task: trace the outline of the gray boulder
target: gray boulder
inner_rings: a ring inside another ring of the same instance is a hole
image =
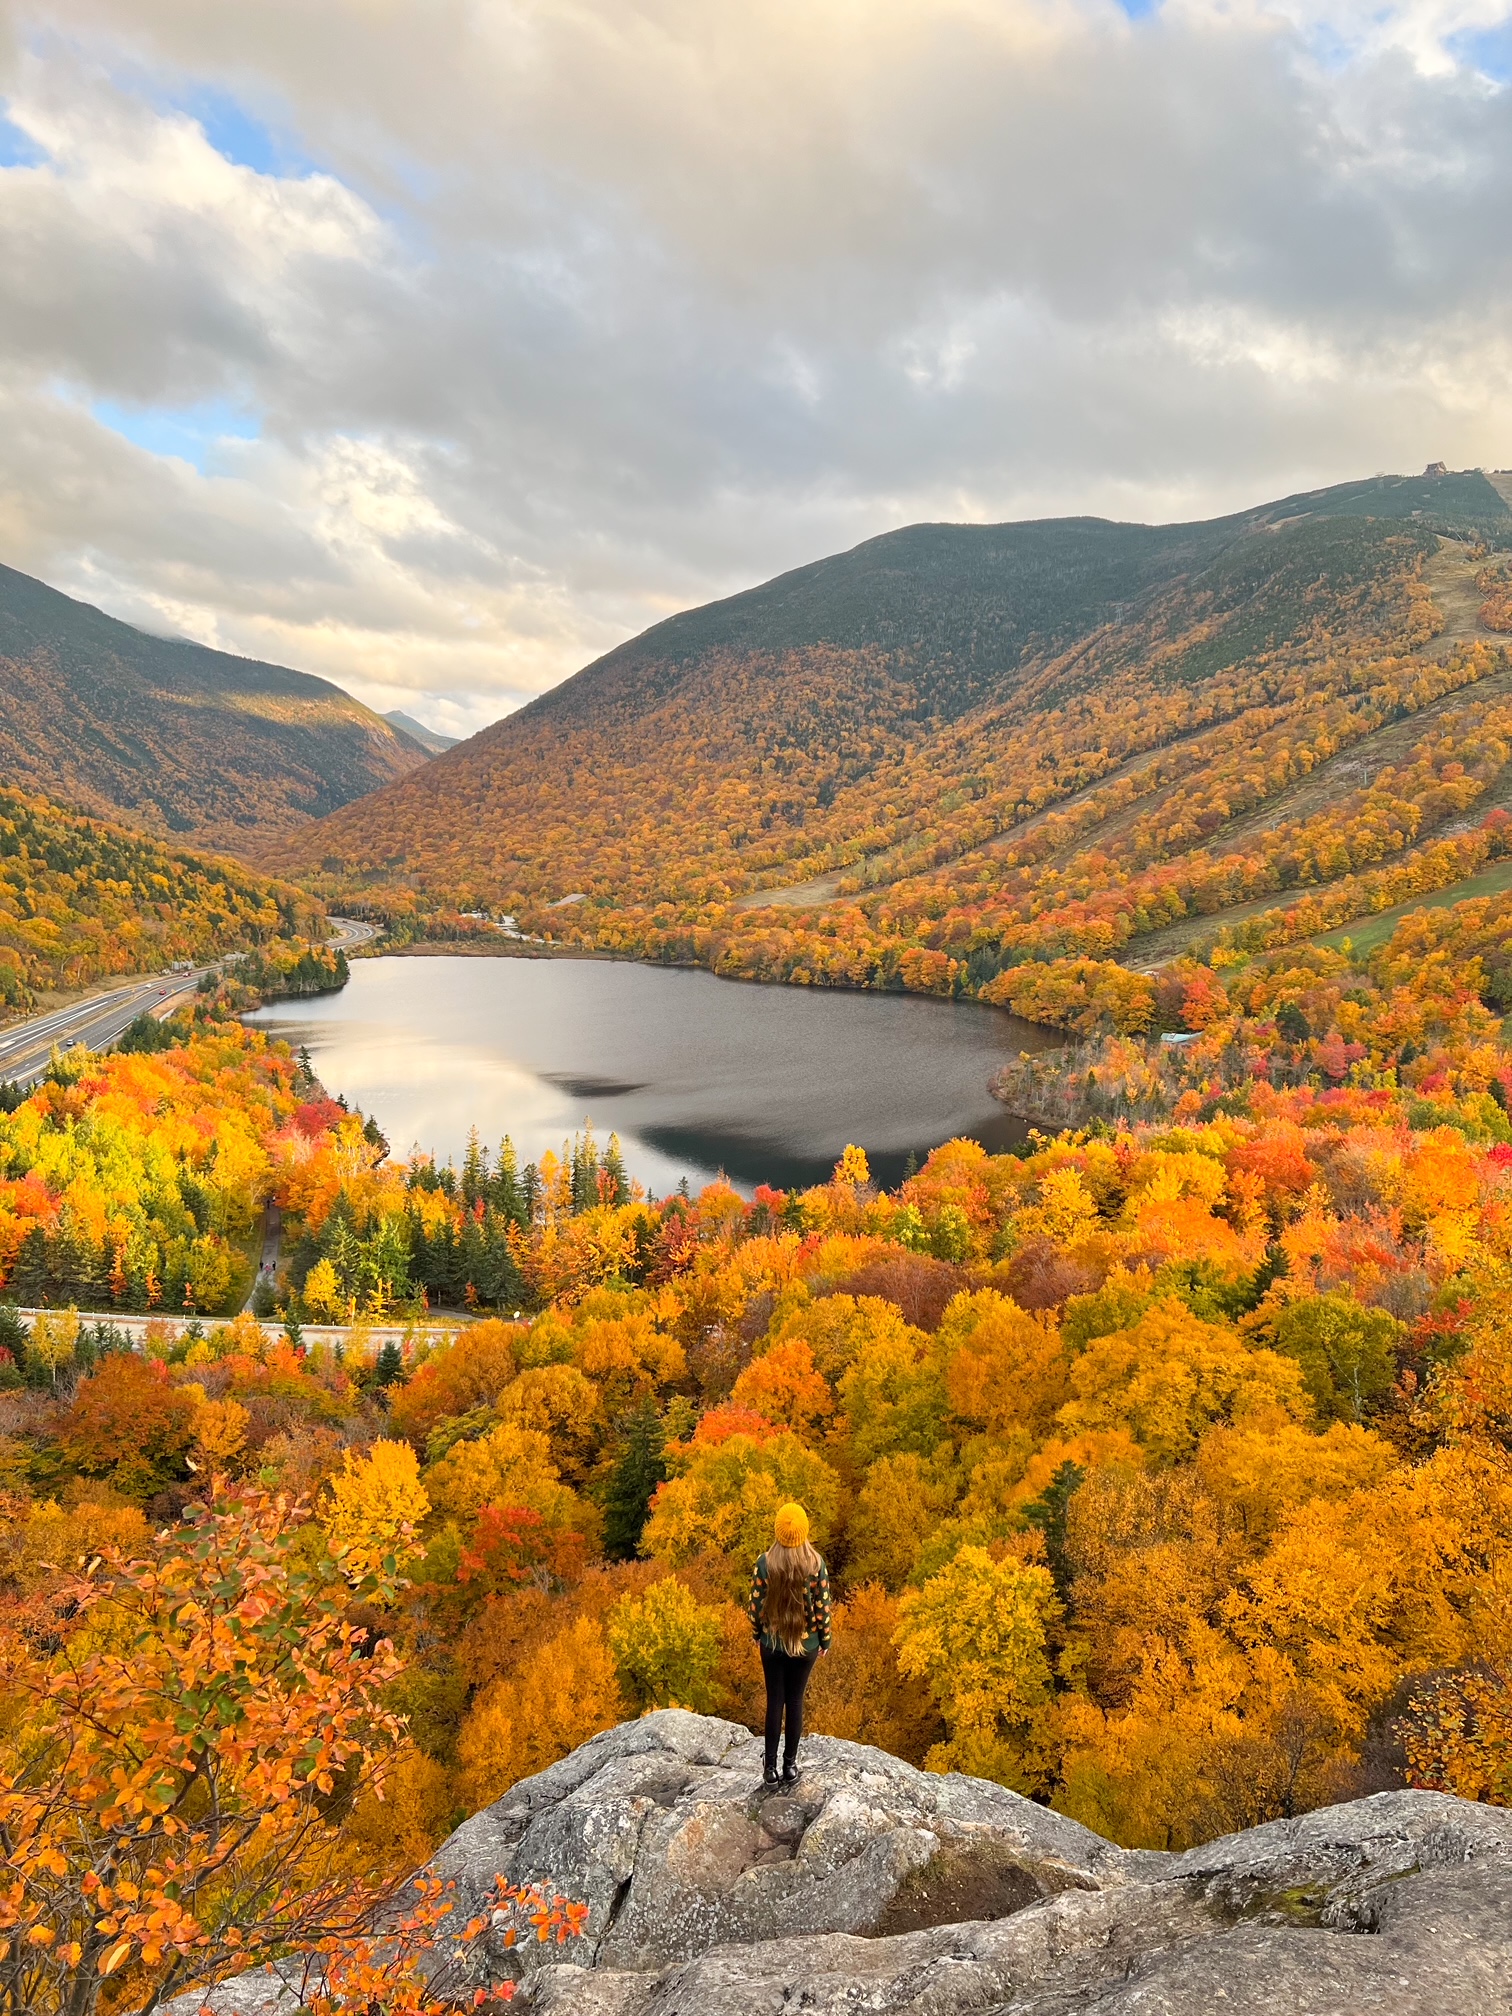
[[[880,1934],[944,1922],[999,1917],[1059,1891],[1123,1884],[1168,1858],[1129,1854],[1076,1824],[996,1785],[955,1775],[930,1776],[878,1750],[833,1739],[810,1738],[795,1791],[775,1794],[760,1787],[762,1744],[740,1725],[668,1709],[606,1732],[466,1822],[441,1850],[435,1865],[470,1911],[483,1910],[494,1874],[572,1896],[590,1906],[586,1937],[573,1945],[575,1964],[644,1972],[725,1944],[749,1945],[802,1933]]]
[[[465,1823],[441,1849],[433,1868],[456,1884],[462,1916],[484,1911],[497,1875],[587,1903],[587,1936],[566,1946],[507,1947],[498,1926],[467,1952],[470,1982],[520,1981],[519,2007],[559,2016],[816,2016],[911,2010],[935,2016],[1397,2016],[1510,2016],[1512,1995],[1512,1813],[1430,1793],[1391,1793],[1249,1830],[1177,1856],[1126,1851],[999,1786],[957,1776],[931,1776],[869,1747],[814,1737],[793,1793],[762,1789],[760,1743],[740,1726],[671,1709],[604,1733]],[[206,2001],[221,2016],[283,2016],[293,2004],[266,1973],[175,2004],[170,2016],[192,2016]]]

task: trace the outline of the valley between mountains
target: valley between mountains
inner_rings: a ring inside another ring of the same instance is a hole
[[[0,2010],[39,2016],[463,2009],[518,1985],[526,2007],[602,2016],[788,2007],[1008,2011],[1492,2016],[1502,1994],[1512,1773],[1512,832],[1512,478],[1438,471],[1314,491],[1204,525],[913,526],[654,628],[512,717],[439,754],[301,674],[182,654],[30,584],[31,657],[78,697],[79,737],[13,729],[13,775],[0,764],[0,998],[13,1025],[62,994],[169,967],[85,1015],[100,1048],[47,1049],[70,1014],[0,1038],[17,1076],[0,1087],[0,1815],[13,1867],[0,1901]],[[650,1184],[616,1135],[519,1146],[520,1117],[552,1076],[595,1102],[691,1083],[750,1153],[749,1179]],[[763,1784],[751,1569],[799,1507],[827,1568],[797,1770]],[[322,1079],[319,1014],[399,982],[413,1004],[383,1067],[417,1098],[417,1139],[393,1153],[383,1100]],[[738,1097],[783,1072],[806,1113],[837,1094],[844,1142],[783,1176]],[[419,1030],[471,987],[501,1045],[530,1015],[537,980],[535,1064],[460,1042],[430,1076]],[[968,1023],[1009,1119],[951,1122],[929,1070]],[[923,1088],[929,1138],[885,1172],[856,1113],[863,1092],[895,1112]],[[381,946],[506,951],[539,963],[377,961],[354,986],[345,961]],[[827,1055],[773,1033],[775,1005],[845,1026]],[[718,996],[765,1026],[708,1068]],[[874,996],[780,994],[617,959]],[[444,1101],[465,1109],[462,1154],[434,1152]],[[563,1965],[525,1965],[506,1934],[527,1926]],[[999,1005],[1054,1033],[1031,1055]],[[449,1926],[426,1868],[466,1906]],[[297,996],[276,1028],[247,1012]]]

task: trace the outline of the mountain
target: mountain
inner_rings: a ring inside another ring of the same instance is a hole
[[[429,728],[401,710],[390,710],[382,716],[397,732],[415,742],[429,755],[437,755],[456,745],[459,738],[446,736]]]
[[[1502,794],[1508,661],[1495,624],[1512,628],[1512,478],[1469,472],[1379,478],[1298,495],[1215,521],[1154,527],[1077,518],[995,526],[914,525],[660,624],[410,776],[270,845],[262,859],[389,913],[489,906],[555,937],[761,977],[976,993],[1025,960],[1119,953],[1154,932],[1397,861]]]
[[[315,676],[140,631],[13,569],[0,566],[0,779],[92,813],[119,817],[138,828],[226,847],[307,821],[405,775],[425,760],[420,750],[338,687]]]

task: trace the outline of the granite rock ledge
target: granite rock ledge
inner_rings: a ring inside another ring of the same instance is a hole
[[[496,1876],[536,1883],[589,1903],[588,1935],[569,1948],[506,1949],[486,1936],[469,1953],[477,1984],[523,1975],[515,2008],[550,2016],[844,2016],[897,2011],[956,2016],[1512,2016],[1512,1812],[1425,1792],[1393,1792],[1258,1827],[1177,1856],[1123,1849],[999,1786],[959,1776],[931,1776],[873,1748],[813,1737],[792,1794],[760,1788],[761,1744],[739,1725],[669,1709],[605,1732],[466,1822],[439,1851],[433,1869],[456,1882],[464,1915],[483,1902]],[[169,2016],[292,2016],[297,2000],[266,1970],[170,2005]]]

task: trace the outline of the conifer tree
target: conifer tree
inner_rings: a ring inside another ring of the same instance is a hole
[[[50,1284],[46,1236],[40,1226],[33,1226],[26,1234],[19,1248],[9,1284],[20,1306],[35,1307],[42,1304],[47,1295]]]
[[[521,1182],[516,1151],[511,1137],[506,1134],[500,1146],[491,1187],[495,1206],[507,1221],[525,1228],[530,1220],[525,1192]]]
[[[489,1172],[487,1154],[482,1145],[477,1126],[469,1129],[460,1183],[462,1200],[470,1208],[486,1193]]]
[[[571,1207],[574,1215],[592,1209],[599,1201],[599,1154],[590,1123],[586,1121],[582,1135],[574,1137],[571,1152]]]
[[[7,1352],[17,1371],[25,1367],[27,1330],[14,1304],[9,1302],[0,1303],[0,1351]]]
[[[635,1556],[654,1492],[668,1475],[664,1454],[664,1430],[653,1403],[648,1400],[626,1417],[619,1450],[611,1468],[604,1494],[604,1549],[609,1558],[629,1559]]]

